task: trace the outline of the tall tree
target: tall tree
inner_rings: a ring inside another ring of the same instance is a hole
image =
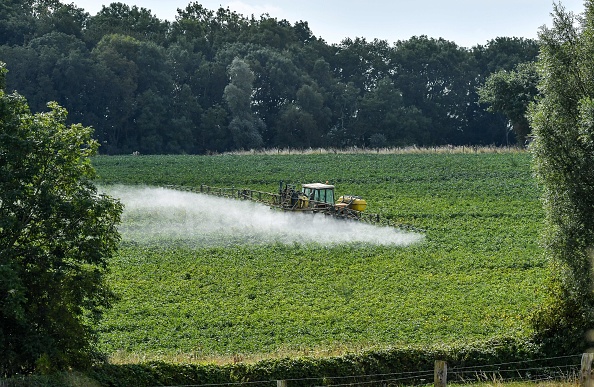
[[[94,325],[102,312],[109,304],[111,296],[105,281],[108,260],[118,246],[119,236],[116,228],[122,209],[121,205],[109,197],[99,194],[92,182],[94,174],[89,157],[96,153],[98,143],[91,139],[91,129],[80,125],[65,125],[66,111],[55,103],[49,104],[50,112],[31,114],[24,98],[16,94],[7,95],[4,90],[5,66],[0,62],[0,354],[0,377],[36,370],[41,371],[88,366],[94,357]]]
[[[160,20],[147,9],[134,6],[131,7],[123,3],[118,2],[114,2],[107,6],[103,6],[99,12],[88,20],[88,24],[84,32],[85,38],[91,46],[96,45],[105,35],[118,34],[132,37],[138,40],[145,41],[150,41],[160,44],[164,44],[169,28],[169,22]]]
[[[465,131],[464,139],[465,143],[476,144],[482,144],[509,145],[515,143],[516,139],[508,117],[505,114],[486,110],[478,103],[479,97],[477,89],[485,84],[487,78],[492,74],[501,71],[512,72],[519,63],[536,62],[539,50],[538,40],[512,37],[498,37],[491,40],[485,45],[477,45],[471,49],[471,53],[475,70],[468,96],[469,103],[467,112],[469,123],[469,130]]]
[[[471,83],[475,75],[472,70],[469,51],[449,41],[421,36],[396,43],[392,58],[395,64],[393,79],[395,87],[401,91],[406,106],[415,106],[425,118],[431,121],[428,142],[418,145],[453,144],[459,143],[461,137],[468,126],[467,118],[468,98],[472,88]]]
[[[391,79],[387,77],[378,82],[377,86],[361,99],[356,126],[361,146],[369,146],[372,137],[379,135],[386,139],[384,145],[391,145],[402,146],[429,142],[429,127],[428,122],[416,108],[404,106],[401,91],[395,88]]]
[[[537,334],[547,343],[553,342],[557,350],[566,352],[586,349],[585,334],[588,329],[594,328],[594,288],[592,266],[594,258],[594,166],[594,0],[586,0],[584,17],[577,18],[560,5],[554,5],[554,27],[550,29],[544,28],[539,35],[541,40],[541,50],[538,65],[542,80],[540,84],[541,96],[537,104],[530,109],[530,118],[536,138],[532,146],[537,174],[544,189],[544,202],[547,218],[546,251],[552,262],[552,280],[549,298],[534,320]]]
[[[225,108],[219,105],[215,105],[205,110],[201,116],[201,120],[199,141],[197,143],[197,147],[200,152],[227,151],[233,148],[232,139],[229,130],[228,114]]]
[[[82,9],[77,7],[73,4],[63,4],[58,0],[36,0],[32,2],[33,6],[33,12],[36,22],[36,36],[41,36],[53,32],[63,33],[81,38],[89,17],[89,14]]]
[[[80,38],[89,16],[84,10],[71,4],[63,4],[58,0],[5,0],[0,3],[0,45],[23,45],[35,38],[51,32],[59,32]]]
[[[480,102],[488,105],[487,111],[504,114],[508,119],[515,134],[518,143],[523,144],[531,130],[526,115],[529,104],[534,101],[538,93],[537,85],[538,83],[538,74],[534,63],[522,63],[517,65],[513,71],[501,70],[490,75],[484,84],[478,90]]]
[[[360,90],[351,83],[345,84],[341,82],[335,82],[332,86],[329,92],[330,96],[330,107],[333,112],[333,122],[326,136],[329,145],[337,148],[349,146],[360,145],[358,142],[358,136],[354,125],[357,119],[359,96]]]
[[[491,40],[485,45],[477,45],[471,49],[472,54],[476,61],[481,74],[487,75],[502,70],[512,71],[518,63],[532,62],[536,60],[539,52],[539,42],[534,39],[529,39],[513,37],[498,37]]]
[[[24,45],[35,33],[35,22],[30,2],[25,0],[7,0],[0,2],[0,45]]]
[[[281,147],[308,148],[312,147],[312,143],[319,142],[319,136],[316,136],[317,132],[316,124],[313,116],[309,113],[304,111],[294,104],[289,104],[284,107],[281,112],[277,123],[278,133],[275,140],[275,144]]]
[[[254,116],[251,109],[254,77],[253,73],[246,62],[238,58],[235,58],[229,68],[229,72],[230,82],[225,89],[224,93],[225,99],[233,117],[229,125],[236,149],[249,149],[262,147],[263,143],[261,133],[265,126],[263,121],[259,118]]]
[[[174,41],[192,45],[193,52],[201,52],[208,60],[212,60],[215,56],[218,50],[226,43],[235,42],[239,40],[239,36],[248,23],[244,17],[228,9],[220,7],[216,12],[211,10],[207,9],[198,2],[191,2],[183,9],[178,9],[178,14],[175,21],[171,27],[170,37]]]
[[[140,42],[128,36],[120,35],[106,35],[92,51],[92,55],[98,68],[97,91],[94,96],[97,121],[96,127],[100,129],[97,136],[107,153],[116,153],[136,151],[136,147],[130,149],[131,139],[135,137],[133,118],[135,114],[135,97],[138,90],[139,68],[136,59]]]
[[[287,20],[278,20],[268,15],[262,15],[259,19],[255,19],[252,15],[249,26],[241,36],[241,40],[246,42],[281,50],[285,49],[296,41],[295,31]]]

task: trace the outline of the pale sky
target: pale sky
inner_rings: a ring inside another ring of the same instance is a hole
[[[551,26],[553,6],[553,0],[369,0],[365,1],[347,0],[202,0],[198,2],[208,9],[215,10],[221,6],[237,12],[247,17],[253,15],[257,18],[265,12],[278,19],[285,19],[292,23],[302,20],[307,22],[314,35],[323,39],[329,44],[338,43],[345,38],[363,37],[370,41],[376,38],[393,43],[399,40],[406,40],[413,36],[425,35],[435,38],[444,38],[465,47],[471,47],[499,37],[513,37],[536,38],[539,28],[544,25]],[[119,0],[119,2],[149,9],[159,18],[174,21],[178,8],[185,8],[192,0]],[[110,4],[111,0],[62,0],[63,4],[73,2],[94,16],[104,4]],[[575,13],[582,13],[584,9],[584,0],[559,0],[566,9]]]

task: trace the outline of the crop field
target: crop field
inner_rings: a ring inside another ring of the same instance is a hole
[[[123,219],[121,251],[114,258],[109,281],[119,298],[100,326],[101,348],[122,362],[137,359],[227,360],[296,354],[328,354],[374,348],[469,343],[501,337],[527,337],[530,333],[527,318],[542,299],[547,267],[539,242],[544,217],[527,152],[452,154],[350,154],[177,156],[102,156],[92,159],[99,176],[97,183],[110,194],[121,198],[126,207]],[[351,228],[347,223],[329,224],[274,211],[262,205],[217,198],[211,203],[201,195],[151,188],[168,185],[233,187],[276,192],[279,180],[296,183],[328,181],[336,186],[337,194],[355,194],[366,198],[369,211],[423,231],[413,234],[385,228]]]

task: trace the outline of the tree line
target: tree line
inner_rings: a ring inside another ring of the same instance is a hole
[[[210,11],[196,1],[179,10],[174,22],[160,20],[150,10],[113,2],[93,16],[72,4],[63,4],[58,0],[6,0],[0,6],[0,60],[7,63],[7,90],[17,90],[26,97],[32,111],[45,111],[47,101],[56,101],[70,112],[69,120],[93,127],[103,153],[186,153],[197,154],[259,148],[360,147],[466,145],[506,145],[521,141],[525,133],[514,130],[508,117],[481,103],[477,90],[492,73],[513,71],[518,64],[535,61],[540,47],[537,40],[500,36],[483,45],[466,48],[448,40],[419,36],[392,43],[379,39],[345,38],[340,44],[329,44],[312,32],[305,20],[293,23],[267,15],[245,17],[225,7]]]

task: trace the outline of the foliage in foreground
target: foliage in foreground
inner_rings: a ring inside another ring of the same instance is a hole
[[[0,64],[0,376],[89,365],[92,358],[95,340],[94,326],[101,311],[108,305],[111,295],[106,286],[107,260],[114,252],[119,242],[119,235],[116,228],[122,207],[111,198],[99,195],[91,180],[94,176],[89,157],[95,154],[98,145],[91,137],[91,129],[76,125],[66,126],[66,111],[56,104],[49,104],[50,111],[42,114],[31,114],[24,98],[16,94],[7,95],[4,91],[5,66]]]
[[[569,350],[573,348],[586,346],[585,333],[594,327],[594,300],[592,274],[594,227],[594,126],[594,14],[594,1],[587,0],[584,18],[577,19],[556,5],[554,26],[551,30],[546,29],[540,34],[542,46],[539,64],[542,79],[541,86],[542,97],[532,109],[530,117],[536,139],[533,147],[538,175],[544,189],[544,201],[547,219],[546,252],[553,259],[556,277],[550,286],[551,297],[534,319],[539,336],[551,344]]]

